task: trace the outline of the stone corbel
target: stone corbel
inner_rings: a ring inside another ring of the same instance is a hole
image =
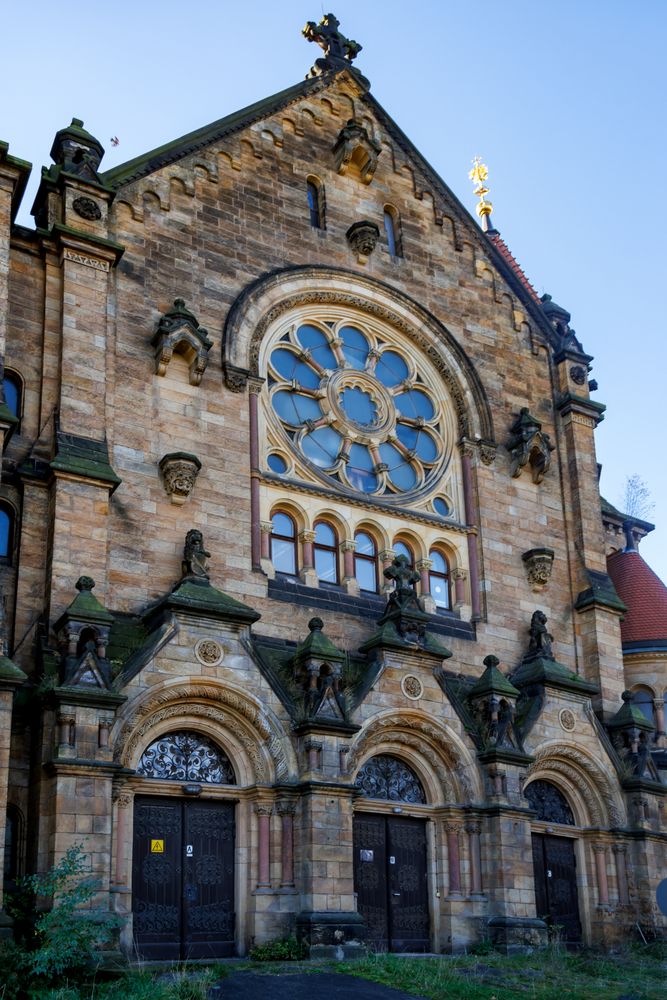
[[[165,454],[158,465],[162,473],[165,490],[172,503],[176,505],[183,505],[190,495],[194,487],[199,472],[201,468],[201,461],[193,454],[181,452]]]
[[[349,119],[339,134],[333,148],[336,169],[339,174],[344,175],[352,162],[358,167],[363,184],[370,184],[374,176],[381,151],[381,146],[372,139],[365,128],[354,119]]]
[[[379,239],[379,229],[377,225],[371,221],[367,220],[363,220],[354,223],[349,227],[346,233],[346,238],[351,248],[356,255],[359,263],[363,264],[367,263],[368,259],[373,252]]]
[[[164,377],[168,365],[175,351],[183,354],[190,367],[190,384],[198,386],[207,365],[208,354],[213,342],[208,338],[207,331],[201,326],[193,313],[186,309],[184,300],[178,297],[174,302],[174,308],[166,312],[160,319],[157,330],[150,343],[155,347],[156,373]]]
[[[531,588],[534,592],[538,592],[544,589],[550,578],[554,557],[554,549],[546,548],[534,548],[522,554],[522,559],[524,563]]]
[[[511,456],[510,474],[514,478],[519,477],[523,468],[528,464],[531,470],[533,482],[537,484],[541,483],[551,464],[551,453],[555,448],[548,434],[542,432],[540,422],[530,414],[527,407],[522,407],[518,417],[510,429],[511,436],[507,446]]]

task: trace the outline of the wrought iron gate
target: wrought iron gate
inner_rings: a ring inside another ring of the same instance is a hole
[[[141,958],[172,960],[227,957],[234,953],[234,804],[141,797],[134,800],[133,911],[135,947]]]
[[[582,930],[579,915],[578,898],[576,880],[576,860],[573,839],[541,834],[532,834],[532,844],[537,916],[546,920],[549,925],[562,928],[562,937],[566,943],[575,944],[581,942]]]

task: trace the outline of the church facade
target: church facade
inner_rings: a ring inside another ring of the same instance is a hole
[[[611,550],[618,566],[649,526],[601,506],[593,434],[605,408],[591,398],[590,363],[565,310],[535,292],[491,222],[483,165],[476,163],[481,228],[375,99],[353,61],[359,50],[330,14],[303,32],[324,50],[304,82],[105,173],[102,145],[77,119],[57,133],[33,208],[34,228],[13,224],[30,168],[0,144],[0,354],[4,360],[0,526],[4,650],[0,663],[0,811],[6,892],[24,872],[46,869],[79,843],[99,884],[98,905],[122,915],[121,947],[128,958],[182,959],[245,954],[251,945],[297,932],[316,954],[353,955],[363,946],[399,951],[454,952],[487,937],[508,951],[541,946],[552,932],[573,943],[608,945],[630,934],[664,932],[654,893],[665,867],[664,696],[667,609],[654,633],[625,650],[621,628],[633,587],[621,598],[606,567]],[[655,703],[648,712],[626,688],[644,688],[649,673]]]

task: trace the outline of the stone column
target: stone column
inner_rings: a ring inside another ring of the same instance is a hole
[[[260,524],[260,531],[261,535],[260,550],[262,561],[271,561],[271,536],[273,528],[273,525],[271,521],[266,522],[262,521]]]
[[[347,592],[355,596],[359,595],[359,585],[356,579],[354,559],[354,555],[356,544],[353,539],[345,539],[340,544],[340,549],[343,555],[343,585]]]
[[[118,795],[116,806],[116,827],[115,846],[116,850],[114,879],[117,886],[125,886],[129,882],[126,865],[127,861],[126,854],[126,845],[128,814],[133,802],[133,795],[124,791]]]
[[[449,896],[461,896],[460,849],[459,843],[460,825],[456,823],[448,822],[444,822],[444,828],[446,832],[449,875]]]
[[[478,822],[468,822],[465,828],[468,835],[470,864],[470,894],[482,894],[481,861],[481,853],[480,842],[481,824]]]
[[[592,845],[594,854],[598,889],[598,906],[606,906],[609,902],[609,897],[606,864],[606,854],[607,848],[605,844],[598,843]]]
[[[249,395],[249,433],[250,439],[251,493],[250,497],[251,515],[251,561],[253,570],[261,570],[261,539],[259,490],[260,492],[259,473],[258,407],[258,396],[264,380],[257,380],[249,379],[248,383]]]
[[[282,801],[277,804],[277,811],[281,819],[281,862],[282,866],[280,888],[292,888],[294,884],[294,817],[296,810],[296,803],[289,801]]]
[[[420,573],[420,591],[419,602],[423,610],[430,614],[436,613],[436,604],[430,593],[430,577],[429,572],[432,566],[432,560],[428,559],[425,559],[415,562],[415,569]]]
[[[299,535],[299,540],[301,543],[301,569],[298,574],[304,584],[314,587],[318,585],[318,579],[314,564],[313,544],[315,539],[315,532],[312,530],[303,530]]]
[[[626,863],[627,845],[623,844],[613,844],[612,851],[614,855],[618,893],[618,901],[621,906],[627,906],[629,901]]]
[[[393,588],[393,583],[386,579],[383,574],[385,569],[387,569],[392,563],[396,553],[390,549],[380,551],[378,557],[380,562],[379,583],[379,588],[382,593],[389,593]]]
[[[465,582],[467,578],[467,573],[465,569],[459,568],[457,567],[452,570],[452,577],[454,581],[454,605],[457,609],[465,604]]]
[[[472,468],[472,454],[469,447],[464,446],[462,456],[462,472],[465,514],[466,522],[468,529],[467,535],[469,562],[472,616],[472,620],[480,620],[481,616],[477,539],[477,530],[475,514]]]
[[[654,701],[655,716],[656,722],[656,741],[659,746],[663,746],[666,733],[665,727],[666,723],[665,716],[665,707],[664,698],[656,698]]]
[[[15,688],[26,679],[26,675],[5,656],[0,654],[0,872],[3,872],[9,772],[13,697]],[[11,936],[12,921],[3,911],[3,891],[2,878],[0,878],[0,939]]]
[[[273,808],[271,804],[265,803],[256,803],[254,807],[258,818],[258,874],[257,889],[269,889],[271,885],[270,878],[270,821]]]

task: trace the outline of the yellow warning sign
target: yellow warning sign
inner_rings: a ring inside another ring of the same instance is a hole
[[[151,853],[164,853],[164,839],[151,839]]]

